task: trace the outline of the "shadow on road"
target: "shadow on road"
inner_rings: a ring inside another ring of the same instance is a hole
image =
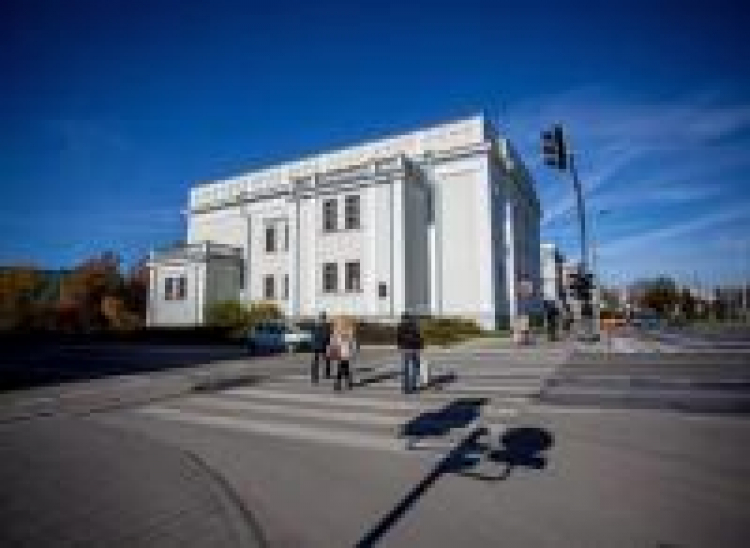
[[[388,371],[365,377],[363,377],[359,380],[353,383],[353,387],[362,387],[375,384],[389,380],[397,378],[400,374],[395,371]]]
[[[75,344],[39,341],[30,341],[0,350],[0,392],[54,384],[136,373],[152,372],[211,363],[217,361],[247,357],[247,351],[241,346],[220,346],[156,345],[137,343],[118,343],[100,342]]]
[[[541,470],[547,466],[547,458],[544,453],[554,445],[554,437],[548,430],[532,427],[522,427],[509,429],[500,436],[497,447],[493,449],[493,439],[483,443],[482,439],[490,433],[484,426],[475,426],[462,440],[449,451],[427,475],[416,485],[356,543],[357,548],[374,547],[388,532],[444,474],[450,473],[484,481],[501,481],[507,479],[513,470],[520,467]],[[406,423],[402,429],[402,434],[423,437],[444,435],[452,429],[471,425],[478,417],[486,399],[458,399],[439,411],[424,413]],[[502,468],[498,474],[479,473],[474,469],[484,462]]]

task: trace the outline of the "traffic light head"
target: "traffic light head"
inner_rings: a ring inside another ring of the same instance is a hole
[[[562,125],[555,125],[552,130],[542,132],[542,150],[545,164],[563,170],[567,169],[567,148],[565,142]]]

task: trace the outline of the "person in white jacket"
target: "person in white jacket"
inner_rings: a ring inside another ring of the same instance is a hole
[[[330,340],[329,351],[330,358],[337,360],[338,364],[337,372],[334,386],[334,390],[341,391],[342,380],[345,380],[347,388],[351,390],[353,386],[353,381],[351,367],[351,363],[356,353],[357,346],[356,341],[354,320],[344,317],[336,317],[333,322],[333,332]]]

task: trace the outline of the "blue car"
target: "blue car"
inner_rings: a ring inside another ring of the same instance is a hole
[[[254,354],[267,354],[283,352],[295,352],[309,349],[312,339],[312,335],[309,331],[296,328],[288,325],[282,322],[263,322],[255,326],[248,334],[247,339],[247,343],[249,351]]]

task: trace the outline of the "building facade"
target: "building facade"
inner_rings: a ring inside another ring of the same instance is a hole
[[[530,174],[506,138],[500,137],[484,116],[480,115],[311,157],[192,188],[187,211],[187,246],[151,254],[150,324],[203,323],[207,306],[219,299],[275,302],[289,317],[309,317],[324,312],[391,321],[407,311],[423,315],[470,317],[487,329],[502,326],[537,303],[541,296],[539,250],[540,206]],[[519,298],[519,284],[534,287],[533,294]],[[185,289],[174,299],[174,284]]]

